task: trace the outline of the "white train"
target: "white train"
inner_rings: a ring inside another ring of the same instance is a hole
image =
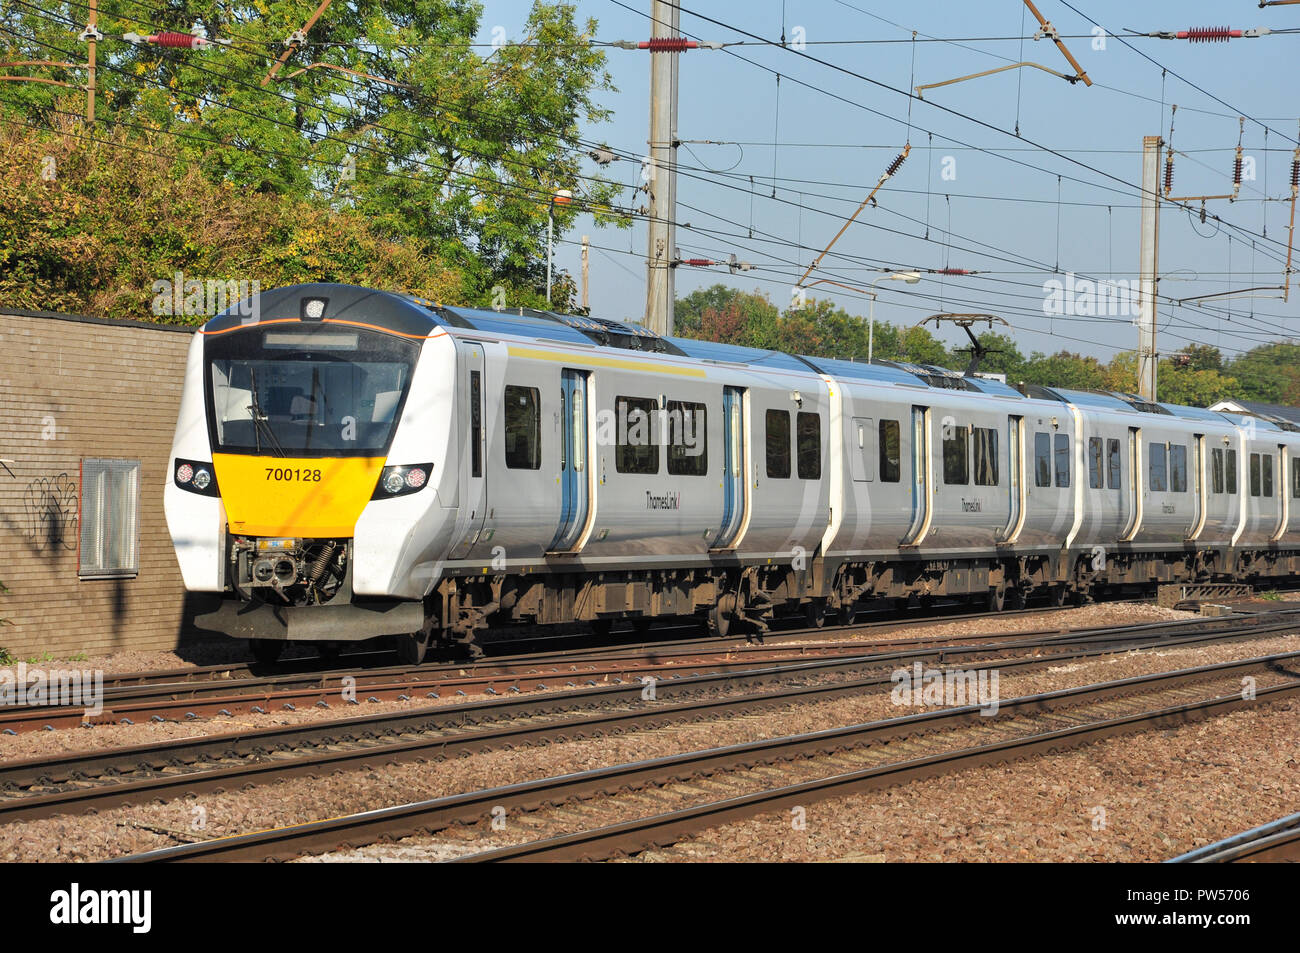
[[[312,641],[323,647],[390,634],[412,661],[437,642],[468,643],[488,624],[700,617],[721,634],[738,620],[761,630],[775,614],[798,610],[816,625],[832,610],[844,619],[871,600],[975,596],[997,609],[1043,593],[1058,603],[1121,585],[1289,575],[1300,552],[1300,431],[1277,421],[1146,402],[1131,396],[1003,384],[931,367],[821,359],[654,335],[635,325],[539,312],[506,313],[440,306],[414,297],[342,285],[310,284],[271,290],[203,326],[191,348],[164,504],[186,586],[221,600],[199,625],[252,640],[259,658],[275,657],[285,641]]]

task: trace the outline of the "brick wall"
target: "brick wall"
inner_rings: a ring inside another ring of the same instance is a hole
[[[12,475],[0,467],[0,580],[8,589],[0,598],[0,645],[21,658],[50,652],[56,656],[173,648],[179,645],[186,598],[165,523],[162,498],[191,330],[128,322],[0,310],[0,458],[8,459]],[[138,575],[122,579],[79,579],[81,463],[85,457],[140,460]]]

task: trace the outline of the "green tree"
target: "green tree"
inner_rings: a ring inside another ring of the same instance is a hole
[[[1300,395],[1300,345],[1277,342],[1256,347],[1238,355],[1226,365],[1226,372],[1238,381],[1238,391],[1234,396],[1241,399],[1271,403],[1296,402]]]
[[[544,247],[550,197],[562,188],[573,192],[574,203],[556,210],[560,233],[584,208],[606,217],[618,187],[582,175],[579,130],[608,116],[595,97],[612,88],[602,50],[589,44],[596,21],[578,22],[571,4],[535,2],[519,40],[483,55],[472,46],[482,19],[482,5],[472,0],[334,0],[273,79],[262,85],[285,37],[302,27],[311,6],[298,0],[197,0],[152,11],[137,0],[102,0],[97,87],[99,130],[125,129],[138,139],[131,148],[174,152],[178,167],[200,166],[211,181],[228,183],[245,194],[279,194],[360,212],[376,234],[418,240],[438,258],[460,266],[466,299],[486,304],[496,284],[506,288],[511,304],[540,304],[545,270]],[[85,5],[65,1],[33,7],[7,4],[0,14],[0,59],[76,62],[86,55],[75,34],[85,24]],[[71,121],[83,115],[86,95],[79,90],[32,83],[8,83],[0,112],[27,122]],[[122,41],[125,33],[188,32],[197,18],[213,38],[230,39],[230,46],[174,49]],[[76,84],[83,72],[63,67],[34,68],[29,74]]]

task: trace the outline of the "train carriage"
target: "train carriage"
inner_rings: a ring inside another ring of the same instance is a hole
[[[697,617],[719,633],[739,622],[760,633],[781,613],[801,613],[817,624],[831,611],[846,620],[863,605],[957,596],[1020,605],[1031,595],[1084,598],[1106,588],[1164,580],[1289,574],[1300,549],[1300,434],[1271,421],[1144,402],[1129,395],[1018,387],[937,368],[885,362],[865,364],[661,337],[633,324],[533,311],[502,312],[440,306],[412,296],[318,283],[267,291],[199,329],[190,351],[164,505],[186,586],[215,600],[199,626],[252,640],[260,658],[273,658],[287,641],[314,641],[327,653],[349,642],[392,635],[406,658],[419,661],[433,645],[473,649],[475,635],[490,625],[587,622],[603,628],[619,618]]]

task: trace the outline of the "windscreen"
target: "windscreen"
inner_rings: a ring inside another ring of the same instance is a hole
[[[273,327],[240,329],[211,339],[206,344],[208,410],[215,452],[291,456],[379,455],[387,449],[407,392],[419,345],[386,333],[337,326],[294,324],[288,329]]]

